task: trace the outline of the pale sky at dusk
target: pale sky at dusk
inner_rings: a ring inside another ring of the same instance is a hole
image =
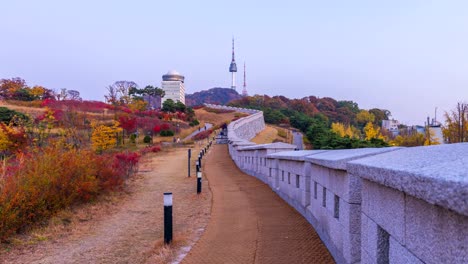
[[[458,101],[468,101],[468,1],[439,0],[347,1],[167,1],[89,1],[16,0],[0,2],[0,78],[22,77],[30,85],[38,84],[53,89],[67,88],[80,91],[84,99],[103,100],[107,85],[119,80],[131,80],[142,86],[150,84],[160,86],[161,76],[172,68],[185,75],[187,93],[215,87],[230,87],[230,76],[228,70],[231,54],[231,39],[234,34],[236,41],[236,59],[240,78],[244,59],[247,64],[248,90],[250,94],[284,95],[291,98],[299,98],[310,95],[356,101],[361,108],[381,108],[390,110],[395,118],[406,124],[423,124],[427,115],[433,116],[435,107],[439,107],[438,118],[442,120],[442,112],[454,107]],[[239,93],[243,82],[239,77],[237,83]]]

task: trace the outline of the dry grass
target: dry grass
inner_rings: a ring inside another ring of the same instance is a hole
[[[209,112],[202,108],[200,109],[196,109],[195,112],[197,119],[207,123],[210,123],[214,125],[220,125],[220,124],[229,122],[237,116],[235,115],[239,115],[239,113],[234,112],[228,113],[224,113],[220,114]]]
[[[13,238],[10,244],[2,244],[0,250],[0,263],[33,262],[46,256],[50,259],[55,260],[61,259],[65,262],[85,263],[91,259],[105,258],[124,261],[130,259],[138,263],[170,263],[180,258],[200,236],[208,222],[211,210],[211,194],[208,184],[204,182],[202,195],[197,195],[195,191],[195,159],[192,157],[191,170],[192,178],[187,178],[186,159],[187,148],[165,149],[162,153],[150,154],[145,157],[140,165],[140,173],[128,183],[125,192],[107,194],[100,197],[96,202],[62,211],[47,222]],[[171,190],[174,194],[174,239],[171,245],[167,246],[162,243],[163,234],[162,217],[162,200],[153,193],[162,193]],[[92,256],[84,254],[89,245],[95,249]],[[139,214],[143,207],[151,212]],[[115,233],[124,234],[128,232],[128,236],[109,235]],[[192,153],[197,153],[200,148],[194,148]],[[147,208],[148,204],[157,205],[153,208]],[[124,255],[117,255],[121,252],[129,252]],[[111,243],[107,244],[107,239],[113,239]],[[77,250],[82,253],[73,254]],[[153,234],[148,239],[148,233]],[[135,217],[140,219],[134,222]],[[109,231],[115,229],[119,232]]]
[[[258,144],[264,144],[276,142],[280,142],[291,143],[292,141],[292,136],[289,130],[284,128],[279,127],[270,125],[266,125],[265,129],[258,134],[251,141]]]
[[[44,108],[36,107],[31,107],[15,105],[2,100],[0,100],[0,107],[6,107],[12,110],[13,110],[29,115],[33,117],[36,117],[44,113],[45,109]]]
[[[267,125],[264,130],[263,130],[252,139],[251,141],[255,143],[260,144],[273,143],[274,140],[278,138],[278,133],[277,129],[274,128],[268,125]]]

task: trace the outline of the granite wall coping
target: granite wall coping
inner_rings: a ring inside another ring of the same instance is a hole
[[[278,143],[259,144],[254,145],[252,146],[244,147],[239,149],[240,151],[249,150],[256,150],[275,149],[293,149],[298,148],[294,145],[293,145],[281,142],[276,142]]]
[[[350,149],[332,150],[314,155],[310,157],[306,157],[305,161],[311,162],[311,163],[334,169],[346,170],[347,164],[349,161],[373,155],[394,151],[402,148],[398,147],[388,147],[384,148],[372,148]]]
[[[468,216],[468,143],[439,145],[419,147],[405,148],[398,151],[386,153],[353,161],[348,164],[348,171],[363,178],[401,191],[426,201],[454,211],[463,215]]]
[[[302,150],[298,151],[288,151],[278,152],[267,155],[267,158],[271,158],[285,160],[304,161],[307,156],[314,155],[325,152],[330,150]]]
[[[247,141],[237,141],[232,143],[233,146],[237,146],[241,148],[243,148],[245,146],[251,146],[256,145],[255,143]]]

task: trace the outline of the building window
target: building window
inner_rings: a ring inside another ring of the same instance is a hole
[[[325,207],[326,207],[326,187],[323,187],[323,195],[322,206]]]
[[[288,184],[291,184],[291,178],[290,180],[291,176],[290,178],[290,172],[288,172]]]
[[[272,168],[270,168],[269,171],[269,177],[272,177]]]
[[[300,188],[300,175],[296,175],[296,188]]]
[[[282,170],[282,180],[284,183],[284,170]]]

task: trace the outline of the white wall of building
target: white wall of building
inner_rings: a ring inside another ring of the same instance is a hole
[[[179,101],[185,104],[185,90],[184,83],[180,81],[162,81],[162,88],[165,92],[165,96],[162,98],[161,103],[162,105],[167,99],[171,99],[175,102]]]

